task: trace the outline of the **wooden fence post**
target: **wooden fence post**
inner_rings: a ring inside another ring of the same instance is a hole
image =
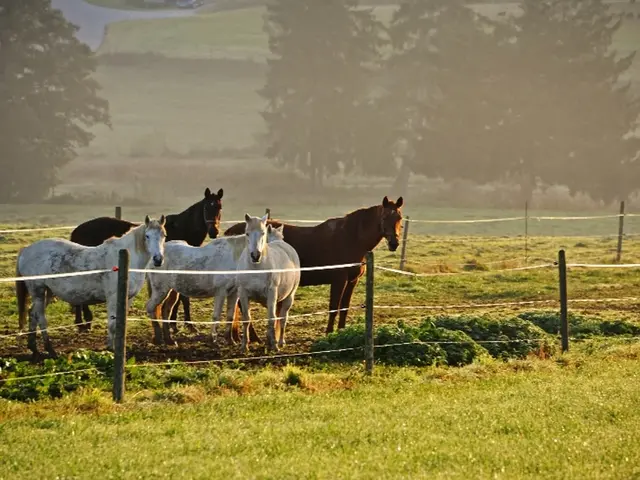
[[[265,211],[266,214],[268,219],[271,219],[271,212],[269,208],[266,208]]]
[[[562,344],[562,352],[567,352],[569,349],[569,328],[568,319],[567,296],[567,288],[566,265],[565,251],[560,249],[558,257],[559,279],[560,307],[561,334]]]
[[[525,265],[529,264],[528,263],[528,201],[525,201]]]
[[[619,227],[618,234],[618,238],[616,258],[616,262],[621,262],[622,244],[624,231],[625,201],[621,201],[620,206]]]
[[[366,374],[371,375],[373,371],[374,361],[374,322],[373,317],[374,295],[374,253],[369,251],[366,255],[366,287],[365,310],[365,341],[364,345],[365,367]]]
[[[126,338],[126,320],[128,308],[128,296],[129,252],[125,249],[119,250],[117,296],[117,303],[114,348],[114,373],[113,398],[115,402],[120,403],[123,401],[125,389]]]
[[[409,224],[410,220],[408,215],[404,222],[404,227],[402,243],[401,254],[399,269],[404,270],[406,259],[406,247],[408,238]]]
[[[115,209],[115,218],[120,219],[122,218],[122,210],[121,206],[116,206]]]

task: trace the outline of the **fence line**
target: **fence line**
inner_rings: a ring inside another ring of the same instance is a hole
[[[608,219],[624,217],[640,217],[640,214],[626,213],[620,214],[583,216],[520,216],[471,219],[460,219],[440,220],[405,218],[406,221],[412,223],[437,224],[463,224],[490,223],[528,220],[547,221],[576,221],[585,220]],[[77,225],[73,226],[61,226],[11,229],[0,230],[0,234],[17,233],[27,233],[43,231],[70,230],[76,229]],[[304,219],[278,219],[279,221],[291,223],[315,224],[324,223],[327,219],[316,220]],[[245,220],[226,220],[219,223],[224,224],[232,224],[243,223]]]
[[[365,265],[361,262],[353,262],[355,263],[338,264],[332,265],[308,267],[275,269],[255,270],[219,270],[215,271],[191,270],[166,270],[144,269],[129,269],[129,272],[138,273],[167,274],[178,274],[201,275],[228,275],[245,274],[268,273],[278,273],[302,271],[308,271],[329,270],[347,268]]]
[[[170,274],[197,275],[226,275],[291,272],[296,271],[307,271],[330,270],[363,266],[362,261],[353,263],[308,267],[280,269],[252,270],[182,270],[128,269],[133,273]],[[556,262],[544,264],[486,271],[473,271],[426,273],[415,273],[378,265],[374,268],[387,272],[416,277],[448,276],[457,275],[477,275],[551,268],[557,266]],[[0,278],[0,283],[56,278],[60,278],[118,272],[115,266],[110,269],[105,269],[62,273]],[[604,264],[570,263],[565,266],[572,268],[640,268],[640,264]]]
[[[522,271],[529,270],[550,268],[556,266],[553,262],[546,264],[542,264],[530,266],[484,271],[473,271],[451,272],[427,273],[415,273],[387,267],[377,266],[374,268],[384,271],[407,276],[420,277],[446,276],[461,275],[471,275],[492,274],[506,272]]]
[[[0,283],[6,283],[19,281],[23,281],[44,279],[59,278],[91,275],[105,273],[109,273],[117,270],[113,269],[103,269],[99,270],[80,271],[63,273],[38,275],[15,277],[8,277],[0,278]]]
[[[0,378],[0,382],[3,383],[11,381],[18,381],[30,379],[41,378],[71,374],[86,372],[91,371],[96,371],[102,374],[105,373],[95,367],[91,367],[84,369],[74,370],[59,372],[52,372],[44,374],[24,376],[20,377],[9,377],[4,379]]]

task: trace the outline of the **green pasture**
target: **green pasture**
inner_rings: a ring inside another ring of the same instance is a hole
[[[0,400],[0,466],[3,478],[174,478],[178,477],[201,478],[485,478],[534,479],[635,478],[640,474],[640,394],[637,367],[640,350],[636,347],[612,347],[586,357],[574,354],[557,361],[520,360],[506,364],[479,364],[460,369],[379,369],[371,380],[363,379],[359,371],[315,372],[297,369],[266,369],[256,375],[224,368],[212,383],[199,388],[179,386],[163,395],[140,392],[121,406],[112,405],[106,395],[87,390],[61,400],[25,405]]]

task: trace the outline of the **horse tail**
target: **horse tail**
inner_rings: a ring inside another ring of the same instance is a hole
[[[20,331],[23,331],[25,327],[28,295],[28,291],[26,287],[26,283],[20,279],[15,282],[16,290],[16,297],[18,306],[19,322],[19,327]],[[19,261],[16,261],[16,277],[20,277],[21,273],[19,267]],[[20,255],[22,248],[18,254],[18,260],[19,260]]]
[[[149,298],[151,298],[152,292],[149,276],[146,276],[145,278],[145,282],[147,290],[147,294]]]

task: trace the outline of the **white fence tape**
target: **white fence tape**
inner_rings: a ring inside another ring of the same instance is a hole
[[[215,271],[187,270],[131,269],[128,271],[136,273],[169,274],[212,275],[226,275],[245,274],[268,273],[280,273],[300,271],[313,271],[339,269],[365,265],[359,261],[354,263],[340,264],[332,265],[294,268],[258,270],[221,270]]]
[[[374,268],[384,271],[403,275],[407,276],[418,277],[448,276],[461,275],[469,275],[492,274],[504,272],[510,272],[540,269],[555,267],[555,263],[547,263],[549,264],[544,264],[522,267],[503,269],[485,271],[479,270],[472,271],[452,272],[430,273],[414,273],[388,267],[376,266]]]
[[[70,277],[92,275],[113,272],[113,269],[103,269],[99,270],[82,271],[63,273],[53,274],[35,275],[31,276],[11,277],[0,278],[0,283],[6,283],[18,281],[23,281],[45,279]]]
[[[15,233],[27,233],[45,231],[67,230],[71,230],[77,228],[74,226],[60,226],[56,227],[30,228],[10,229],[4,230],[0,230],[0,234]]]
[[[640,264],[597,264],[575,263],[569,263],[565,265],[568,268],[627,268],[640,268]]]
[[[627,213],[625,214],[597,215],[591,216],[522,216],[491,218],[469,219],[440,220],[420,219],[406,218],[406,220],[411,223],[438,224],[466,224],[489,223],[516,221],[521,221],[526,219],[540,221],[569,221],[590,220],[618,218],[622,216],[627,217],[640,217],[640,214]],[[75,229],[78,226],[56,226],[54,227],[30,228],[24,228],[0,230],[0,234],[15,233],[26,233],[44,231],[67,230]],[[318,224],[326,221],[326,219],[317,220],[301,219],[282,219],[278,218],[277,220],[285,223]],[[224,224],[232,224],[243,223],[245,220],[226,220],[219,223]]]

